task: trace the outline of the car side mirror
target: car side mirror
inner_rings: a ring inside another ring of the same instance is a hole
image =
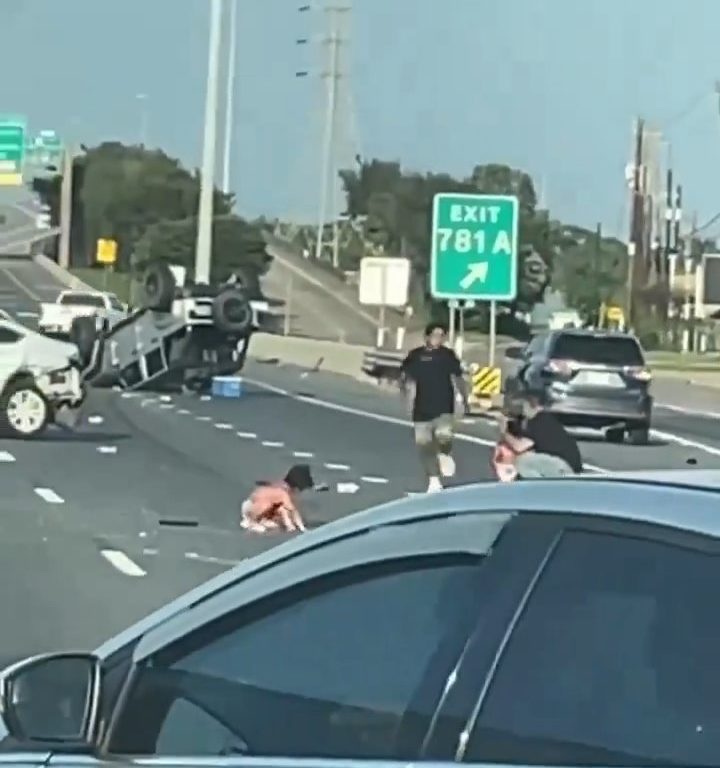
[[[88,653],[53,653],[32,657],[11,665],[0,673],[0,707],[5,725],[10,735],[21,742],[30,740],[92,743],[99,715],[101,670],[99,658]]]
[[[504,356],[508,359],[515,360],[520,360],[524,358],[525,347],[520,345],[514,345],[506,348]]]

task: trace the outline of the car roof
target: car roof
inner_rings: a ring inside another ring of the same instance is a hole
[[[551,332],[553,337],[571,335],[586,338],[597,338],[628,339],[633,341],[637,341],[637,337],[633,334],[620,331],[598,329],[582,328],[568,328],[566,329],[557,329]]]
[[[520,481],[515,483],[479,483],[447,489],[439,493],[419,495],[394,501],[354,514],[298,536],[244,561],[176,599],[100,646],[95,653],[105,658],[156,626],[257,572],[304,552],[377,528],[399,525],[412,521],[461,514],[476,514],[504,512],[569,513],[650,523],[720,538],[720,470],[676,470],[667,471],[625,472],[564,478]]]

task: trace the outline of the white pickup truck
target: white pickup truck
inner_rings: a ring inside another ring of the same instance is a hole
[[[69,336],[73,320],[78,317],[93,316],[100,318],[99,326],[106,330],[111,329],[118,322],[128,316],[127,310],[114,293],[94,291],[67,290],[60,293],[54,303],[41,303],[38,327],[41,332],[49,335],[65,337]]]

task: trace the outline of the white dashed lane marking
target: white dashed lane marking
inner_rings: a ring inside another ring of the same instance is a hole
[[[97,446],[97,452],[103,454],[117,454],[117,446]]]
[[[195,416],[196,420],[202,422],[207,422],[211,421],[211,417],[209,416]]]
[[[133,577],[142,577],[147,575],[145,570],[127,556],[123,551],[107,549],[101,551],[101,555],[117,570],[125,575]]]
[[[235,433],[239,437],[245,439],[257,439],[257,434],[253,432],[245,432],[239,431]]]
[[[293,451],[293,456],[297,458],[311,458],[315,457],[313,452],[305,451]]]
[[[56,493],[56,492],[49,488],[41,487],[36,487],[33,489],[36,494],[46,502],[52,504],[63,504],[65,500]]]
[[[97,415],[93,415],[88,418],[88,422],[91,424],[102,424],[104,420],[102,416]]]
[[[214,425],[216,429],[223,430],[231,430],[233,429],[233,425],[228,423],[217,423]]]
[[[280,448],[284,447],[284,443],[283,442],[275,441],[262,441],[262,445],[265,447]]]
[[[362,476],[361,479],[363,482],[371,484],[386,484],[390,482],[387,478],[376,476]]]
[[[329,470],[338,471],[347,471],[351,468],[349,465],[337,463],[324,463],[324,467]]]
[[[185,409],[180,409],[175,412],[179,415],[190,415],[191,413],[189,410]]]
[[[15,457],[10,453],[6,451],[0,451],[0,462],[8,463],[12,463],[16,461]]]
[[[240,561],[204,555],[194,552],[186,552],[184,556],[186,559],[205,563],[222,565],[227,566],[232,566],[237,565]]]

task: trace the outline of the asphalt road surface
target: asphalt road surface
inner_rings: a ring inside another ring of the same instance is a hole
[[[280,535],[255,536],[238,529],[238,505],[257,480],[280,477],[294,461],[311,463],[316,481],[329,484],[328,492],[306,494],[302,509],[311,527],[361,509],[423,489],[408,423],[399,398],[348,378],[289,367],[250,363],[245,370],[245,393],[239,400],[94,391],[86,404],[80,429],[73,433],[51,430],[44,439],[29,441],[0,440],[0,572],[5,588],[0,591],[0,661],[55,648],[90,648],[169,599],[284,537]],[[699,467],[720,467],[720,408],[711,411],[712,392],[688,395],[688,387],[663,385],[663,398],[691,400],[694,409],[670,402],[657,409],[652,445],[642,447],[609,445],[593,434],[584,437],[580,446],[590,470],[680,467],[693,458]],[[44,270],[32,263],[0,262],[0,306],[16,314],[37,312],[37,299],[51,300],[60,288]],[[490,451],[496,427],[481,418],[463,422],[457,442],[458,482],[489,478]]]

